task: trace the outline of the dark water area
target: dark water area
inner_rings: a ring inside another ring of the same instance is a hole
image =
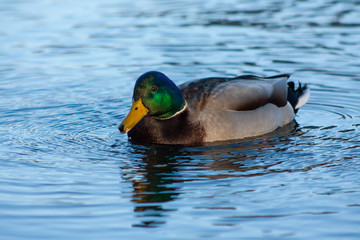
[[[0,220],[0,239],[264,239],[360,239],[360,1],[308,0],[203,1],[152,1],[98,0],[91,1],[21,0],[2,0],[0,4]],[[298,113],[293,124],[262,137],[191,147],[162,146],[129,142],[126,136],[119,133],[117,127],[130,108],[134,80],[148,70],[162,71],[178,84],[189,80],[212,76],[229,77],[244,74],[266,76],[291,72],[291,79],[308,84],[312,91],[310,100]]]

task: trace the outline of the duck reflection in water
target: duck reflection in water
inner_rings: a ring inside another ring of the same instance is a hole
[[[139,154],[139,148],[143,148],[141,151],[142,159],[134,169],[136,171],[127,178],[127,180],[131,181],[133,186],[133,193],[132,200],[135,204],[134,212],[136,213],[136,216],[143,219],[141,223],[133,224],[133,227],[156,227],[167,222],[161,219],[167,216],[167,212],[172,211],[176,211],[176,209],[167,208],[165,203],[174,200],[179,195],[178,188],[173,185],[179,178],[176,165],[176,157],[178,153],[176,148],[172,148],[160,146],[145,146],[135,145],[137,154]]]
[[[191,147],[178,147],[155,145],[139,144],[135,143],[131,144],[130,156],[139,156],[139,158],[133,158],[132,163],[131,172],[122,177],[132,183],[133,190],[131,202],[135,203],[134,212],[141,221],[132,225],[134,227],[158,227],[165,224],[172,211],[177,211],[177,208],[167,206],[168,203],[177,199],[181,193],[180,189],[186,181],[198,181],[202,179],[213,180],[223,179],[233,177],[250,177],[272,173],[268,168],[283,163],[283,160],[267,159],[268,154],[272,155],[276,152],[280,151],[284,151],[284,147],[278,147],[275,145],[283,146],[285,141],[291,141],[291,137],[299,134],[295,127],[296,123],[294,122],[270,134],[246,141],[240,142],[228,142],[221,145],[207,145]],[[261,164],[254,159],[263,159]],[[190,169],[191,174],[181,169]],[[285,144],[289,146],[292,144]]]

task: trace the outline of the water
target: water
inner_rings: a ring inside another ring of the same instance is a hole
[[[201,0],[197,1],[117,1],[113,0],[75,1],[35,0],[2,0],[0,4],[1,27],[0,32],[0,234],[1,239],[244,239],[252,238],[293,239],[360,239],[360,132],[360,1],[274,1]],[[310,101],[297,113],[295,125],[258,138],[219,144],[182,148],[131,143],[117,131],[117,126],[130,108],[133,83],[140,74],[150,70],[163,71],[178,84],[189,80],[211,76],[233,76],[241,74],[269,75],[292,72],[292,80],[306,82],[312,90]]]

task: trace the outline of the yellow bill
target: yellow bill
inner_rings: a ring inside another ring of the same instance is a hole
[[[141,97],[139,100],[135,102],[133,100],[133,103],[130,111],[124,120],[120,123],[119,128],[120,132],[122,133],[126,133],[132,129],[140,120],[146,116],[149,110],[142,104]]]

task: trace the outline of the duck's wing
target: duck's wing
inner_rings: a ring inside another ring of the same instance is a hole
[[[284,74],[265,78],[249,75],[240,76],[233,78],[207,78],[183,84],[179,86],[179,88],[190,107],[199,112],[203,110],[207,106],[211,108],[218,108],[235,111],[240,111],[253,110],[269,103],[271,103],[279,107],[284,107],[287,103],[287,81],[290,75]]]
[[[187,102],[191,109],[195,110],[195,112],[199,112],[203,110],[207,104],[210,96],[212,95],[214,91],[218,86],[222,84],[233,80],[233,78],[206,78],[188,82],[187,82],[178,86],[183,96]]]

